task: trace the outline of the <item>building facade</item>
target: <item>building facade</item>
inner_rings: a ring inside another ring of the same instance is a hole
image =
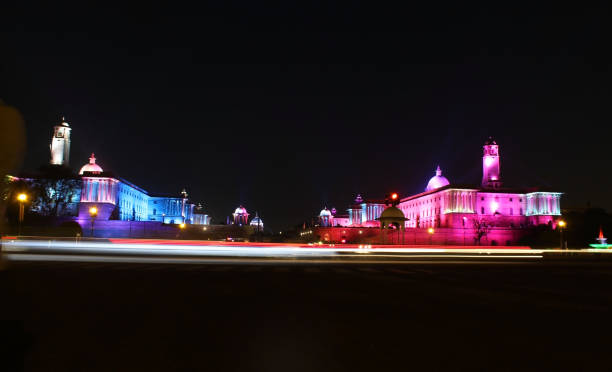
[[[69,214],[79,220],[91,219],[90,208],[96,207],[96,220],[145,221],[157,221],[167,224],[210,224],[210,218],[201,208],[198,212],[197,218],[194,218],[195,205],[189,201],[188,196],[184,189],[179,195],[153,195],[145,190],[110,172],[105,172],[100,165],[96,163],[96,156],[92,153],[89,162],[81,167],[77,176],[71,173],[70,178],[80,179],[79,186],[70,191],[71,202],[66,205],[75,211]],[[55,166],[61,166],[64,170],[68,165],[70,150],[70,141],[71,127],[63,118],[61,123],[54,128],[50,146],[50,165]],[[50,183],[49,190],[44,190],[49,194],[53,195],[59,188]],[[22,179],[31,182],[35,177],[11,177],[15,180]]]
[[[556,226],[556,222],[561,214],[560,204],[562,193],[532,188],[504,188],[501,177],[499,145],[491,138],[484,143],[482,163],[483,175],[480,186],[452,184],[443,174],[439,166],[422,193],[402,198],[397,206],[406,216],[405,228],[411,229],[443,228],[448,235],[454,230],[464,235],[466,230],[483,223],[489,228],[503,229],[517,231],[530,227],[540,225]],[[334,223],[333,216],[325,209],[319,214],[319,227],[331,227],[335,226],[365,228],[381,226],[378,219],[387,207],[383,200],[364,200],[359,194],[352,205],[348,209],[348,219],[341,224]],[[519,234],[510,234],[514,240]]]

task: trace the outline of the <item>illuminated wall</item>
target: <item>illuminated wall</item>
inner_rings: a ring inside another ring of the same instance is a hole
[[[187,198],[179,197],[163,197],[149,197],[148,204],[148,211],[149,215],[148,219],[154,221],[158,221],[169,224],[193,223],[195,204],[189,203]]]
[[[201,225],[210,225],[211,221],[211,217],[209,215],[205,214],[198,213],[194,213],[193,215],[193,219],[192,223],[194,224]]]
[[[144,191],[125,182],[119,182],[117,204],[119,208],[119,220],[138,221],[146,221],[148,218],[148,206],[149,196]]]
[[[560,202],[561,193],[545,192],[535,192],[526,194],[526,215],[529,216],[552,215],[561,215]]]
[[[117,192],[119,181],[116,179],[108,177],[82,177],[82,181],[83,181],[80,201],[83,202],[116,204],[118,194]]]

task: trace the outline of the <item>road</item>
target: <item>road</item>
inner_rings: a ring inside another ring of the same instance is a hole
[[[40,253],[12,252],[0,276],[0,289],[3,298],[2,317],[4,341],[11,341],[2,349],[4,362],[28,370],[160,370],[234,370],[238,371],[389,370],[606,370],[612,361],[609,351],[612,268],[607,260],[563,258],[510,258],[482,259],[470,257],[462,258],[377,257],[378,252],[318,257],[222,257],[182,255],[183,262],[160,262],[170,256],[100,253],[97,260],[64,258],[95,255],[44,252],[62,259],[14,259]]]

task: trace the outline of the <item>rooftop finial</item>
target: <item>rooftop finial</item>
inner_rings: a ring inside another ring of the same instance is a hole
[[[92,151],[91,157],[89,159],[89,163],[91,164],[95,164],[96,159],[94,154]]]
[[[442,175],[442,171],[439,165],[438,164],[436,171],[436,176],[440,176]]]

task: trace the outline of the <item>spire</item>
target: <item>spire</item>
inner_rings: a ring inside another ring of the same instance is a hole
[[[94,154],[92,151],[91,157],[89,159],[89,164],[96,164],[96,159]]]
[[[359,194],[357,194],[357,196],[355,200],[356,203],[361,204],[363,201],[362,196]]]
[[[436,171],[436,176],[441,176],[442,174],[442,172],[440,167],[438,164]]]
[[[188,194],[189,193],[187,193],[185,188],[183,188],[180,194],[184,197],[182,198],[187,198]]]

